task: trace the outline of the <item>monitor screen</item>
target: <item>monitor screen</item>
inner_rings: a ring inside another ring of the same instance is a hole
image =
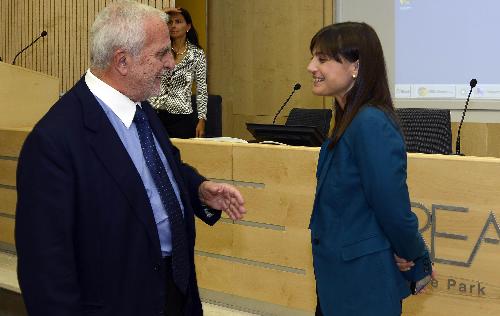
[[[307,126],[292,126],[280,125],[266,124],[246,123],[248,130],[258,142],[271,141],[297,146],[301,146],[320,147],[325,140],[325,136],[323,136],[317,127]]]

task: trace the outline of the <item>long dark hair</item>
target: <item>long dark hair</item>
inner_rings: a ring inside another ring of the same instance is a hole
[[[340,138],[361,108],[367,104],[377,107],[386,113],[397,123],[396,117],[388,83],[386,68],[382,47],[379,39],[373,28],[366,23],[352,22],[343,22],[327,26],[318,31],[311,40],[310,49],[311,53],[323,53],[338,62],[342,62],[342,58],[350,62],[359,61],[358,75],[353,86],[346,95],[346,102],[343,110],[335,101],[334,108],[334,127],[330,139],[329,148],[332,149],[338,142]]]
[[[191,15],[190,14],[186,9],[182,8],[177,8],[181,11],[180,13],[184,18],[187,24],[190,24],[191,26],[190,30],[187,33],[187,40],[192,44],[201,49],[203,48],[200,46],[197,32],[192,21]]]

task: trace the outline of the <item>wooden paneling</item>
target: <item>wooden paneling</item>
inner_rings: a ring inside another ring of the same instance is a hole
[[[29,130],[30,129],[19,129],[0,127],[0,156],[9,157],[18,157],[19,153]]]
[[[0,246],[2,242],[3,243],[13,247],[14,244],[14,219],[12,218],[0,216]]]
[[[0,0],[0,55],[6,63],[11,63],[18,52],[36,38],[44,29],[48,32],[47,36],[39,40],[16,59],[16,64],[27,68],[57,77],[61,79],[59,91],[63,93],[70,89],[83,74],[89,66],[88,44],[89,36],[89,31],[97,13],[107,4],[115,0]],[[161,9],[170,6],[170,0],[139,0],[141,2]]]
[[[499,214],[500,194],[500,159],[469,157],[450,157],[437,155],[409,154],[408,183],[412,202],[419,204],[412,209],[419,217],[420,227],[429,246],[432,250],[438,276],[428,294],[410,298],[404,304],[405,315],[496,315],[500,314],[500,276],[497,271],[500,261],[500,236],[499,223],[495,215]],[[461,239],[454,238],[460,235]]]
[[[13,188],[9,188],[1,187],[0,185],[0,213],[10,215],[14,216],[15,212],[17,194],[16,190]]]
[[[235,263],[208,257],[197,255],[196,260],[198,283],[207,289],[218,291],[242,297],[252,298],[261,301],[270,302],[296,309],[313,311],[315,304],[315,297],[314,280],[311,272],[306,275],[280,271],[242,263]]]
[[[178,139],[174,139],[176,146],[180,149],[182,154],[181,158],[186,161],[195,166],[199,166],[198,171],[206,177],[208,178],[225,179],[231,180],[233,176],[232,174],[233,164],[232,160],[227,158],[232,155],[232,145],[229,143],[223,143],[218,146],[218,150],[210,151],[206,151],[206,146],[202,146],[189,140]],[[207,146],[211,143],[208,141],[199,141]]]
[[[244,220],[235,223],[226,219],[211,227],[197,221],[197,271],[200,287],[214,291],[274,304],[302,311],[313,311],[316,304],[309,234],[307,226],[315,190],[315,171],[318,148],[222,143],[187,140],[173,140],[180,149],[183,159],[211,177],[232,182],[241,189],[247,201],[248,213]],[[500,314],[500,276],[497,272],[500,261],[500,231],[497,217],[500,198],[500,159],[416,154],[408,154],[408,182],[413,209],[419,218],[420,228],[431,250],[438,276],[426,294],[404,300],[404,315],[464,316],[473,315],[496,315]],[[0,244],[12,246],[14,221],[12,217],[15,200],[15,191],[6,187],[0,189]],[[0,184],[11,186],[15,184],[14,174],[16,161],[9,159],[0,160]]]
[[[11,186],[15,186],[16,180],[16,175],[17,161],[12,160],[8,160],[0,158],[0,184],[5,185]]]
[[[312,266],[309,231],[307,227],[315,191],[315,172],[318,149],[250,144],[234,144],[231,157],[225,158],[233,161],[233,181],[245,196],[248,213],[243,221],[235,223],[225,221],[212,227],[197,222],[197,269],[200,287],[210,290],[274,304],[303,311],[313,312],[315,306],[314,277]],[[408,183],[413,210],[418,217],[421,231],[430,248],[438,276],[429,289],[428,293],[404,300],[404,316],[428,315],[441,316],[496,315],[500,314],[500,275],[497,270],[500,263],[500,225],[496,216],[500,211],[500,159],[418,154],[408,154]],[[183,157],[192,157],[186,150],[207,146],[206,152],[220,151],[221,144],[185,140],[194,146],[182,146]],[[199,168],[204,165],[203,160],[189,161]]]
[[[277,0],[235,1],[221,0],[208,2],[209,66],[209,93],[223,95],[223,134],[243,138],[248,138],[243,121],[234,119],[236,115],[253,117],[258,116],[266,116],[268,123],[289,95],[295,83],[300,82],[303,88],[296,92],[283,112],[286,115],[291,107],[321,108],[329,106],[323,98],[313,96],[311,92],[312,78],[305,69],[310,59],[309,44],[311,37],[323,26],[332,22],[333,1],[299,1]]]
[[[500,123],[475,123],[467,122],[462,124],[461,135],[461,152],[468,156],[491,157],[500,157]],[[455,152],[455,146],[458,123],[454,122],[452,125],[452,138],[453,152]]]
[[[240,189],[245,198],[248,213],[244,220],[236,223],[227,220],[219,223],[214,227],[210,227],[197,220],[197,254],[199,283],[202,288],[281,305],[285,307],[304,311],[313,309],[315,303],[314,278],[311,262],[311,249],[307,227],[314,196],[315,173],[318,148],[288,147],[284,150],[282,146],[241,144],[185,140],[173,140],[180,149],[184,161],[195,166],[201,171],[206,169],[214,178],[231,182]],[[219,168],[223,165],[231,171]],[[218,274],[219,269],[225,270]]]
[[[192,20],[197,32],[200,45],[205,51],[205,53],[209,53],[207,51],[207,0],[175,0],[175,6],[184,8],[189,11],[191,16]]]
[[[284,226],[307,227],[308,221],[314,195],[316,163],[318,152],[318,148],[302,147],[291,147],[287,150],[283,150],[281,146],[267,145],[235,145],[233,151],[234,179],[239,181],[264,184],[265,188],[245,188],[245,192],[250,200],[248,219],[266,223]],[[251,214],[254,209],[256,214]]]
[[[0,62],[0,101],[0,110],[2,114],[0,117],[0,128],[15,128],[32,127],[47,111],[58,98],[58,92],[59,80],[52,76],[21,67]]]

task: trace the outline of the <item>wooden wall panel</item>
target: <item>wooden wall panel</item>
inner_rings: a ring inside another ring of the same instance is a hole
[[[0,186],[0,214],[7,214],[13,216],[15,215],[16,202],[17,198],[17,192],[14,187],[6,187]]]
[[[175,6],[184,8],[189,11],[191,16],[198,35],[199,42],[202,47],[207,54],[207,0],[175,0]]]
[[[0,130],[0,156],[5,157],[18,157],[20,151],[25,139],[27,135],[26,130],[11,129],[3,128],[3,126]]]
[[[58,99],[59,95],[59,81],[57,78],[19,66],[15,66],[1,62],[0,65],[0,102],[0,128],[22,129],[24,127],[31,128],[47,111]]]
[[[16,59],[16,64],[24,67],[60,78],[60,92],[63,93],[70,89],[83,74],[89,66],[88,44],[89,38],[89,31],[96,15],[104,6],[116,0],[0,0],[0,57],[7,63],[11,63],[18,52],[36,38],[44,29],[48,32],[47,36],[39,40]],[[173,0],[139,0],[141,2],[161,9],[170,6]]]
[[[14,246],[14,227],[15,223],[13,218],[11,218],[0,216],[0,229],[0,240],[0,244],[6,244],[10,246]]]
[[[16,176],[17,160],[3,159],[4,158],[0,159],[0,184],[2,185],[15,186],[16,184]]]
[[[463,124],[461,131],[461,152],[467,156],[490,157],[500,157],[500,124],[496,123],[475,123],[469,122]],[[458,123],[454,122],[452,125],[452,138],[453,152],[455,152],[456,135],[458,127]]]
[[[223,99],[223,134],[247,139],[251,136],[246,130],[243,122],[235,117],[245,116],[253,121],[258,120],[271,122],[276,112],[290,93],[295,83],[300,82],[303,88],[296,92],[283,112],[285,116],[292,107],[322,108],[329,105],[324,98],[314,97],[311,92],[311,77],[305,69],[310,58],[309,43],[312,36],[323,26],[332,22],[334,2],[325,0],[291,2],[287,0],[266,0],[244,1],[219,0],[208,2],[209,64],[209,93],[220,94]]]
[[[198,264],[197,271],[200,287],[220,293],[225,293],[280,305],[286,308],[304,311],[312,309],[315,303],[313,275],[311,264],[311,249],[307,227],[314,196],[316,162],[319,148],[289,147],[253,144],[242,144],[185,140],[175,139],[174,143],[181,150],[183,160],[199,169],[208,171],[215,179],[224,180],[238,186],[245,198],[248,212],[243,221],[233,222],[224,217],[215,227],[210,227],[200,221],[196,223],[198,239],[195,247]],[[223,274],[215,273],[214,266],[224,270]],[[225,277],[232,282],[220,282]]]
[[[181,159],[194,166],[199,166],[198,171],[206,177],[216,179],[232,179],[233,177],[232,171],[233,167],[233,160],[226,158],[231,156],[232,150],[232,143],[221,143],[217,151],[207,151],[205,147],[191,141],[182,139],[174,139],[176,145],[182,153]],[[199,141],[207,146],[211,143],[208,141]]]
[[[295,82],[302,83],[302,89],[297,91],[278,119],[277,123],[283,123],[292,107],[330,108],[332,99],[312,96],[310,76],[305,69],[310,56],[308,49],[310,38],[320,27],[334,22],[335,1],[328,0],[298,1],[292,3],[287,0],[266,0],[244,1],[218,0],[207,2],[209,40],[207,45],[209,92],[223,96],[223,134],[248,139],[252,138],[245,126],[245,122],[270,123],[276,112],[289,94]],[[116,0],[0,0],[0,57],[7,63],[11,63],[16,53],[45,30],[49,34],[19,56],[15,64],[37,71],[60,78],[60,92],[64,93],[78,80],[89,66],[88,48],[89,30],[97,13],[107,4]],[[500,157],[500,124],[464,123],[462,134],[462,150],[467,155]],[[159,8],[173,6],[174,0],[141,0],[141,2]],[[177,3],[188,7],[193,4],[188,0]]]

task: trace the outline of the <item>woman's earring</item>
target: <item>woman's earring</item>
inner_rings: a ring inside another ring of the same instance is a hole
[[[355,75],[354,73],[352,76],[353,79],[356,79],[357,77],[356,73]]]

